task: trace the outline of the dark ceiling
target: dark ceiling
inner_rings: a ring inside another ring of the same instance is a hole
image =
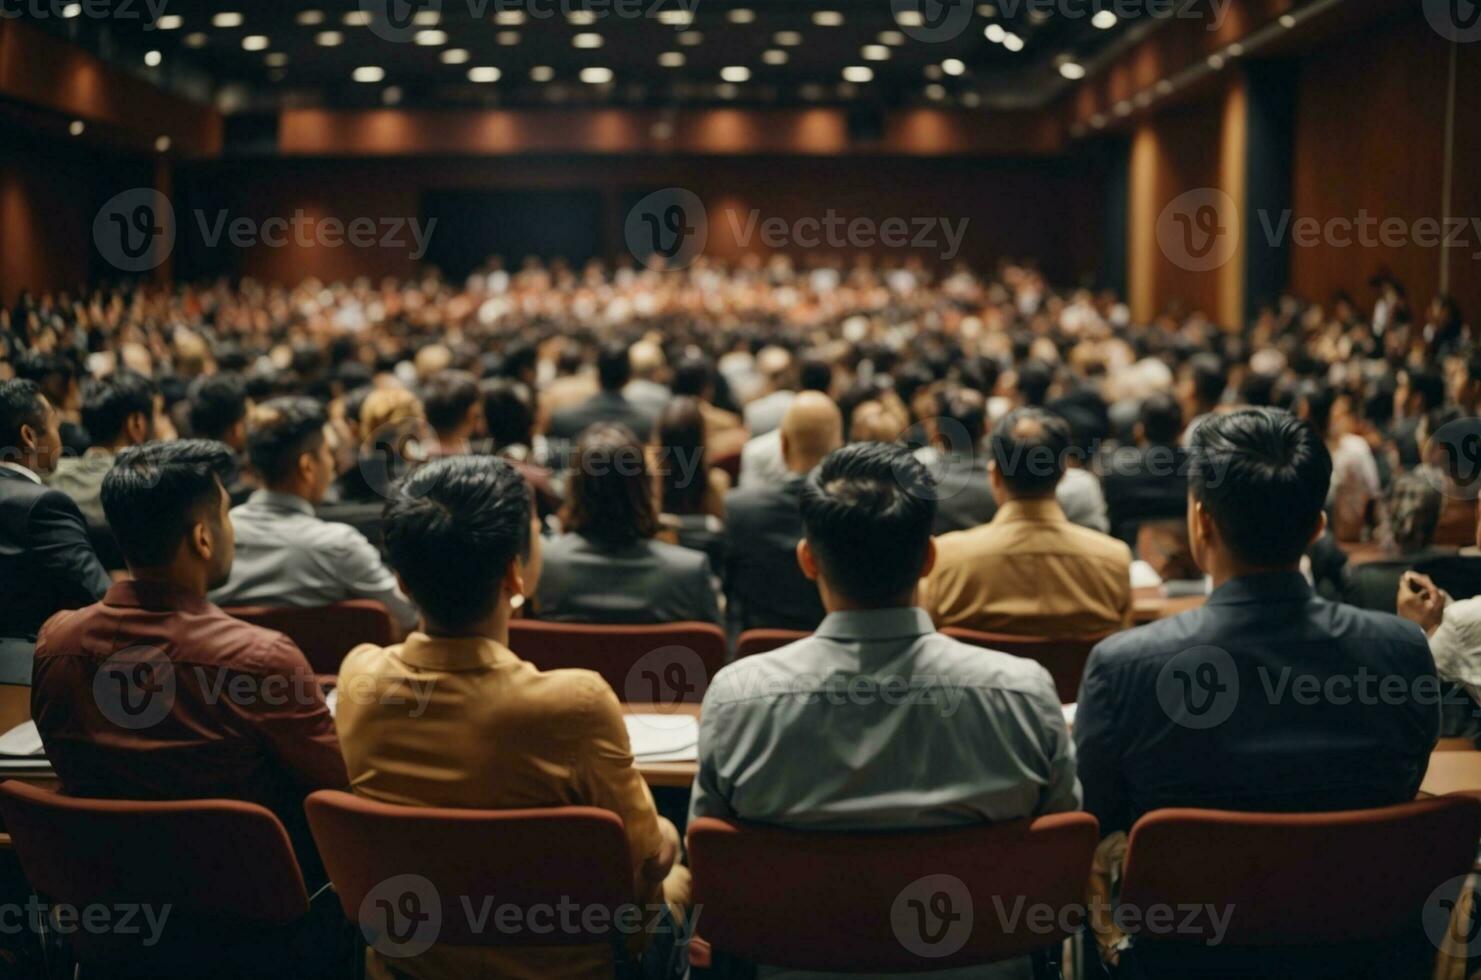
[[[946,0],[779,0],[302,0],[81,0],[23,0],[32,20],[170,88],[217,101],[226,111],[261,111],[284,105],[363,106],[367,105],[448,106],[773,104],[950,105],[972,108],[1038,105],[1067,84],[1060,63],[1087,61],[1123,36],[1147,4],[1110,0]],[[1109,16],[1092,17],[1104,6],[1123,12],[1113,25]]]

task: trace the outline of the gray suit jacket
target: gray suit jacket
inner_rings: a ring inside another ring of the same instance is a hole
[[[720,623],[720,611],[709,560],[704,553],[652,540],[641,540],[613,549],[575,532],[544,540],[542,570],[537,591],[539,617],[546,620],[589,623],[632,624],[696,621]]]

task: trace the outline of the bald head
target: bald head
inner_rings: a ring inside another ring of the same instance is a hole
[[[662,348],[652,341],[642,340],[632,345],[629,352],[630,361],[633,377],[653,381],[666,364]]]
[[[798,394],[792,401],[780,424],[780,436],[784,460],[789,471],[796,473],[809,473],[827,454],[843,445],[843,421],[839,407],[827,396],[817,391],[806,391]]]

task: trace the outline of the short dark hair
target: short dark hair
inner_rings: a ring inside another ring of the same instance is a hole
[[[19,451],[21,440],[20,431],[23,424],[38,429],[45,424],[45,410],[42,393],[38,384],[33,380],[14,379],[0,382],[0,455],[0,459],[9,459],[11,454]]]
[[[487,430],[496,450],[512,445],[529,446],[532,442],[535,417],[532,393],[527,385],[513,377],[499,377],[486,380],[481,384],[484,416]]]
[[[807,355],[800,362],[798,387],[800,391],[818,391],[830,394],[833,378],[833,364],[821,355]]]
[[[131,415],[142,412],[149,420],[153,418],[157,390],[155,384],[134,371],[120,370],[106,378],[88,380],[82,385],[81,422],[94,444],[113,443],[121,435]]]
[[[214,440],[192,439],[147,443],[121,450],[102,482],[99,500],[123,555],[130,566],[152,568],[166,565],[173,559],[193,522],[217,513],[224,490],[221,482],[230,476],[234,456],[228,447]]]
[[[322,406],[310,397],[290,397],[271,399],[255,409],[250,420],[247,442],[247,454],[253,468],[266,483],[276,483],[290,476],[302,454],[316,450],[323,439],[326,415]]]
[[[472,374],[461,370],[444,370],[431,377],[423,388],[422,397],[425,417],[434,430],[440,434],[454,430],[463,422],[472,407],[480,402],[481,394],[478,383]]]
[[[465,629],[489,616],[497,599],[499,582],[516,556],[528,556],[532,515],[530,491],[521,474],[505,460],[486,456],[453,456],[429,462],[396,485],[384,511],[384,538],[390,565],[398,573],[409,594],[431,622],[447,630]]]
[[[1200,352],[1191,356],[1186,364],[1195,397],[1201,405],[1213,406],[1220,402],[1228,385],[1228,372],[1223,361],[1218,355],[1207,352]]]
[[[671,389],[674,395],[689,395],[703,398],[707,396],[714,382],[714,374],[708,359],[698,354],[688,354],[683,357],[674,368]]]
[[[599,350],[596,364],[600,386],[603,391],[616,391],[621,389],[631,380],[631,366],[628,345],[613,341],[603,344]]]
[[[187,396],[190,404],[188,417],[192,435],[199,438],[222,439],[234,426],[245,418],[247,411],[247,391],[245,382],[241,376],[233,372],[224,372],[198,379],[191,385]]]
[[[1255,408],[1209,416],[1195,428],[1190,439],[1189,485],[1193,496],[1209,512],[1235,557],[1254,567],[1288,566],[1297,563],[1318,526],[1329,490],[1332,462],[1321,435],[1311,424],[1281,409]]]
[[[1072,445],[1072,434],[1068,422],[1062,417],[1039,408],[1021,408],[1006,414],[994,427],[990,441],[992,457],[1005,484],[1016,494],[1023,496],[1046,496],[1053,493],[1063,475],[1066,457]]]
[[[981,392],[970,387],[958,386],[947,391],[940,399],[940,412],[942,419],[952,421],[959,426],[967,441],[965,446],[955,446],[956,433],[947,433],[951,448],[959,451],[970,450],[973,455],[977,454],[986,431],[987,403]]]
[[[1183,422],[1181,409],[1177,401],[1168,393],[1156,392],[1144,399],[1141,406],[1141,420],[1145,437],[1151,445],[1169,446],[1175,443],[1182,429]]]
[[[830,586],[851,601],[874,606],[900,602],[914,588],[924,566],[936,511],[935,482],[926,468],[905,446],[890,443],[865,442],[848,445],[829,454],[804,481],[800,502],[804,534]]]
[[[1030,358],[1022,361],[1017,367],[1017,389],[1026,406],[1042,407],[1046,403],[1049,389],[1052,385],[1054,377],[1054,368],[1042,359]]]

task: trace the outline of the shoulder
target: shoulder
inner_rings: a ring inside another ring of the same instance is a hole
[[[28,508],[33,518],[37,516],[53,516],[75,517],[77,521],[82,522],[82,514],[74,499],[62,490],[27,483],[28,490],[24,490],[15,497],[23,507]]]
[[[1069,524],[1063,530],[1066,538],[1073,542],[1076,549],[1088,556],[1129,566],[1132,560],[1131,550],[1126,543],[1107,534],[1075,524]]]
[[[706,567],[708,559],[704,552],[660,541],[648,541],[650,552],[665,566],[680,572],[689,572],[700,571]]]
[[[1200,608],[1113,634],[1098,643],[1092,650],[1086,673],[1117,673],[1151,665],[1159,669],[1165,661],[1198,642],[1217,642],[1203,636],[1206,617],[1205,609]]]

